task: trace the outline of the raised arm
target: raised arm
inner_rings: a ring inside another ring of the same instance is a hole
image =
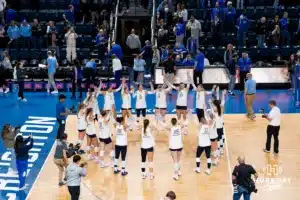
[[[122,83],[116,90],[115,88],[114,92],[119,92],[122,88],[122,91],[124,86],[122,85],[124,85],[126,81],[123,77],[122,82]]]
[[[164,79],[166,84],[170,87],[176,90],[179,90],[179,88],[175,86],[171,83],[165,78]]]
[[[146,91],[146,94],[154,94],[155,92],[154,87],[152,82],[151,80],[149,84],[150,84],[151,91]]]

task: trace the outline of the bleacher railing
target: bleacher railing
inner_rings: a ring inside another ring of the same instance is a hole
[[[117,30],[118,17],[119,13],[118,14],[119,8],[119,0],[117,0],[116,8],[114,13],[112,12],[110,16],[110,27],[111,33],[109,39],[108,49],[110,50],[111,48],[111,42],[112,42],[116,40]]]
[[[152,16],[151,19],[151,44],[157,46],[157,40],[155,36],[156,26],[156,0],[153,0]]]
[[[118,13],[119,9],[119,0],[117,0],[116,9],[115,14],[114,27],[112,36],[112,40],[115,41],[116,40],[117,32],[117,27],[118,19],[119,11]]]

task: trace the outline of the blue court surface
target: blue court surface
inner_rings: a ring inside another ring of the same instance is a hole
[[[27,197],[44,163],[55,141],[57,129],[57,126],[55,118],[55,107],[57,100],[57,95],[50,95],[41,92],[39,93],[28,92],[24,94],[28,101],[25,103],[17,100],[17,93],[4,94],[0,95],[0,124],[1,128],[7,123],[14,125],[12,126],[22,125],[21,131],[26,135],[32,133],[35,139],[34,148],[31,150],[29,164],[29,174],[26,182],[29,186],[27,190],[18,193],[18,180],[17,176],[9,175],[7,174],[10,158],[9,152],[6,152],[1,143],[0,146],[0,154],[1,158],[0,163],[0,200],[25,200]],[[276,100],[278,105],[283,113],[299,113],[300,110],[295,108],[294,103],[294,95],[290,92],[286,90],[259,90],[257,94],[256,100],[254,104],[254,109],[257,113],[262,107],[268,112],[268,101],[272,99]],[[245,113],[244,98],[238,91],[235,97],[227,96],[225,109],[227,114],[234,114]],[[168,96],[168,113],[175,113],[176,91],[172,95]],[[155,102],[155,95],[147,95],[147,111],[149,114],[153,113]],[[194,93],[190,92],[188,99],[189,109],[194,108],[195,102]],[[115,96],[117,111],[120,111],[121,102],[120,93],[116,93]],[[80,102],[79,100],[72,100],[68,98],[67,103],[70,108],[73,105],[77,106]],[[103,97],[99,95],[99,107],[103,108]],[[70,93],[65,94],[70,98]],[[133,99],[132,103],[134,106],[135,102]]]

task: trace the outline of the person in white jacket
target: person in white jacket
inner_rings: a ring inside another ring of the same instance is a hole
[[[85,177],[87,174],[87,163],[80,163],[81,159],[82,158],[78,155],[74,155],[73,157],[73,161],[72,163],[68,165],[66,172],[66,183],[68,187],[69,192],[72,200],[79,200],[80,194],[81,177]]]
[[[65,35],[67,47],[66,50],[67,55],[66,56],[68,61],[71,62],[77,58],[76,51],[76,40],[78,37],[78,35],[77,35],[72,27],[70,27],[68,31]]]

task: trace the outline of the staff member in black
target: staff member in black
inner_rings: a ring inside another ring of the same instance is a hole
[[[172,54],[170,52],[168,55],[168,58],[163,62],[164,72],[163,72],[165,75],[166,80],[164,80],[170,83],[173,84],[176,71],[176,68],[174,59]],[[172,92],[168,93],[171,94],[171,93]]]
[[[244,200],[250,200],[251,191],[252,192],[257,192],[254,181],[251,178],[252,174],[256,180],[258,177],[256,171],[252,166],[245,163],[245,158],[243,157],[238,157],[238,161],[239,165],[235,166],[234,170],[232,174],[232,182],[234,186],[234,189],[233,200],[239,200],[243,195]]]
[[[269,121],[269,124],[267,128],[267,138],[266,145],[265,149],[263,149],[264,152],[269,153],[270,153],[271,143],[271,139],[273,135],[274,139],[274,153],[276,156],[279,152],[279,139],[278,139],[280,127],[281,115],[280,109],[276,106],[276,101],[274,100],[270,100],[269,103],[270,110],[269,114],[265,114],[261,116]]]
[[[60,94],[59,97],[59,101],[56,105],[56,118],[59,125],[58,129],[57,138],[61,140],[63,135],[64,135],[65,130],[65,126],[66,118],[71,112],[71,111],[67,109],[65,102],[66,96],[64,94]]]

